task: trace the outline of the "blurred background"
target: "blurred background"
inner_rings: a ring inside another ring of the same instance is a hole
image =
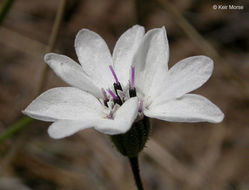
[[[52,51],[64,54],[77,60],[74,48],[74,37],[81,28],[89,28],[102,36],[112,50],[116,41],[122,33],[134,24],[141,24],[148,30],[152,28],[165,26],[168,34],[170,49],[169,66],[184,58],[195,55],[206,55],[215,60],[215,66],[214,73],[209,81],[194,93],[203,95],[219,106],[225,114],[225,120],[220,124],[199,123],[195,124],[175,123],[153,120],[153,127],[150,140],[140,156],[141,173],[144,184],[146,190],[249,190],[249,130],[248,126],[249,104],[249,53],[249,1],[208,0],[204,1],[194,0],[179,1],[175,0],[57,0],[50,1],[38,0],[16,0],[10,8],[8,13],[0,23],[0,136],[16,123],[23,128],[13,132],[0,143],[0,190],[132,190],[136,190],[133,177],[127,160],[118,153],[111,143],[109,137],[90,129],[85,130],[70,137],[62,140],[52,140],[47,133],[47,127],[50,123],[24,120],[21,112],[40,92],[53,87],[66,86],[53,72],[45,69],[43,58],[46,51]],[[214,5],[238,5],[243,6],[242,10],[228,10],[215,9]],[[57,27],[60,20],[60,12],[64,12],[59,29],[56,30],[54,23],[57,14]],[[4,5],[5,0],[0,0],[0,7]],[[56,36],[58,41],[54,42]]]

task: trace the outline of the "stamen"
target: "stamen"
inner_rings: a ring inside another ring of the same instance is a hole
[[[123,90],[120,83],[114,83],[113,85],[116,93],[117,93],[117,89],[118,90],[122,91]]]
[[[108,93],[112,96],[114,100],[117,100],[118,98],[118,96],[117,96],[113,93],[111,89],[107,89]]]
[[[138,112],[142,112],[143,108],[143,102],[142,99],[139,103],[139,105]]]
[[[109,101],[105,90],[102,88],[101,90],[104,97],[104,105],[108,107],[107,102]]]
[[[113,93],[111,89],[107,89],[108,92],[113,98],[114,103],[116,103],[120,105],[121,107],[122,103],[122,102],[120,98],[119,99],[119,95],[118,97],[117,95]]]
[[[136,96],[135,81],[135,68],[133,65],[131,68],[131,77],[130,86],[129,93],[130,97],[135,97]]]
[[[115,91],[117,94],[117,90],[121,90],[122,92],[122,88],[120,82],[119,82],[116,74],[112,66],[110,65],[109,64],[110,71],[111,69],[112,75],[113,75],[116,82],[113,84]]]
[[[118,79],[114,70],[112,66],[110,65],[109,64],[110,71],[111,69],[112,75],[113,75],[116,82],[117,83],[119,83]]]
[[[135,86],[135,68],[133,65],[131,68],[131,80],[130,87],[132,90]]]

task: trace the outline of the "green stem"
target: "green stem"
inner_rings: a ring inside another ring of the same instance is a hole
[[[34,120],[31,118],[26,116],[24,117],[16,123],[10,127],[8,128],[0,134],[0,145],[3,142],[9,137],[15,134],[23,128],[32,122]]]
[[[5,0],[0,11],[0,26],[8,13],[13,4],[15,0]]]
[[[143,186],[140,175],[139,170],[139,166],[138,157],[129,157],[130,165],[133,173],[134,179],[136,183],[136,184],[138,190],[143,190]]]

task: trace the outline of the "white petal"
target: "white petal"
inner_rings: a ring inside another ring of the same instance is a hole
[[[81,130],[93,127],[97,130],[105,134],[113,135],[118,134],[124,133],[128,131],[132,125],[137,116],[138,104],[138,100],[137,98],[133,98],[125,102],[116,113],[113,120],[106,118],[106,119],[97,115],[96,117],[86,118],[85,117],[84,121],[61,120],[56,121],[49,127],[48,132],[51,137],[57,139],[66,137],[72,135]]]
[[[138,106],[139,106],[137,97],[135,97],[128,100],[119,108],[115,114],[114,119],[115,120],[108,119],[104,119],[96,121],[95,129],[105,134],[113,135],[120,134],[127,132],[129,130],[136,118],[138,113]]]
[[[83,69],[93,80],[97,82],[100,88],[108,88],[110,84],[111,85],[112,85],[114,80],[112,76],[111,72],[109,69],[109,65],[113,65],[112,60],[112,58],[109,50],[105,41],[96,33],[86,29],[81,29],[83,30],[79,31],[76,37],[75,42],[75,46],[77,55],[81,65],[82,65]]]
[[[174,122],[205,122],[218,123],[222,121],[224,117],[224,115],[220,109],[206,98],[202,96],[194,94],[187,94],[182,97],[178,99],[172,100],[156,106],[151,106],[144,112],[146,116],[163,120]]]
[[[177,98],[200,87],[201,86],[209,79],[212,74],[213,70],[213,62],[209,57],[203,56],[194,56],[182,60],[174,65],[169,71],[169,75],[168,76],[167,81],[164,86],[164,88],[162,85],[162,93],[153,104],[156,104],[156,102],[160,104],[172,98]]]
[[[25,114],[33,118],[45,121],[66,120],[83,120],[87,118],[94,118],[98,115],[101,115],[103,108],[97,98],[88,93],[73,87],[61,87],[59,88],[54,88],[47,91],[42,94],[33,101],[23,112]]]
[[[114,64],[114,68],[117,74],[119,81],[124,85],[126,85],[130,78],[130,70],[134,56],[144,36],[144,27],[137,25],[136,25],[124,32],[121,36],[117,42],[114,48],[113,55]]]
[[[91,80],[86,74],[83,70],[82,67],[70,58],[66,56],[53,53],[49,53],[45,55],[44,59],[47,64],[51,67],[58,77],[59,77],[64,81],[70,85],[89,92],[98,97],[102,97],[101,91],[100,90]]]
[[[85,129],[89,128],[93,126],[93,120],[87,120],[87,119],[84,121],[79,121],[65,120],[61,120],[55,121],[53,124],[52,123],[48,129],[48,132],[49,136],[55,139],[58,139],[73,135],[74,134],[79,131]]]
[[[149,30],[151,31],[147,32],[134,59],[134,63],[136,74],[135,81],[136,87],[140,89],[147,97],[153,98],[158,92],[160,88],[165,81],[165,77],[167,76],[168,67],[169,51],[168,42],[165,28],[164,28]]]

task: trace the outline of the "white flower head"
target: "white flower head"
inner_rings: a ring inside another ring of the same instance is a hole
[[[145,34],[143,26],[135,25],[124,33],[117,42],[112,55],[111,54],[104,40],[96,33],[86,29],[81,30],[77,35],[75,41],[75,48],[80,64],[66,56],[53,53],[49,53],[45,55],[45,61],[54,71],[57,76],[73,87],[63,87],[50,89],[39,96],[22,112],[33,118],[45,121],[53,122],[48,131],[49,135],[54,138],[62,138],[73,134],[81,130],[92,127],[103,133],[111,135],[126,133],[135,121],[141,119],[145,116],[173,122],[208,122],[217,123],[223,121],[224,115],[218,107],[202,96],[189,93],[204,84],[209,78],[213,71],[213,61],[209,58],[205,56],[196,56],[187,58],[175,64],[172,68],[168,70],[169,48],[165,28],[157,28],[149,31]]]

